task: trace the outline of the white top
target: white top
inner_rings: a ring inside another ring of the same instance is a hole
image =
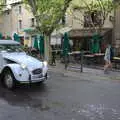
[[[107,47],[105,53],[104,59],[108,61],[110,61],[110,47]]]

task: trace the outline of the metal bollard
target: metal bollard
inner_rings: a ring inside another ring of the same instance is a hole
[[[65,61],[65,68],[67,71],[68,63],[67,56],[65,56],[64,61],[65,59],[64,63]]]
[[[81,53],[81,68],[80,72],[83,72],[83,56],[84,54],[82,50]]]

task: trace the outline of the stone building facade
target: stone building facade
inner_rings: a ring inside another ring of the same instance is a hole
[[[24,45],[32,46],[33,45],[34,37],[35,33],[33,32],[35,24],[36,24],[35,21],[34,17],[31,12],[26,9],[25,5],[21,3],[21,0],[6,0],[8,6],[9,5],[10,5],[4,12],[1,16],[0,19],[0,32],[4,35],[6,35],[13,36],[13,35],[15,32],[19,34],[21,37],[22,38],[24,38]],[[112,41],[119,50],[120,46],[120,27],[119,23],[120,17],[119,12],[120,14],[120,8],[116,10],[116,12],[111,13],[106,20],[104,25],[104,29],[108,29],[113,30],[114,27],[114,29],[113,34],[109,34]],[[73,33],[75,37],[75,35],[74,31],[77,32],[78,37],[76,38],[78,42],[81,37],[82,33],[86,33],[82,30],[88,31],[89,28],[86,27],[74,18],[74,16],[70,15],[68,11],[69,11],[69,9],[66,13],[65,22],[65,26],[70,27],[71,27],[72,31],[72,35]],[[76,11],[74,11],[74,15],[75,14],[80,17],[83,22],[84,20],[84,15]],[[116,20],[114,22],[110,19],[113,18]],[[84,36],[86,34],[83,34],[83,38]],[[114,16],[115,14],[115,18]],[[80,31],[81,33],[79,33]],[[80,34],[80,38],[79,37]],[[72,40],[72,37],[71,38]]]
[[[25,5],[21,3],[21,0],[8,0],[7,3],[9,6],[10,7],[6,7],[6,8],[0,17],[0,32],[5,36],[10,36],[12,37],[14,33],[20,34],[19,35],[23,41],[21,41],[25,46],[26,44],[31,46],[32,42],[32,36],[34,36],[32,32],[34,29],[35,23],[36,25],[34,17],[30,11],[26,9]]]

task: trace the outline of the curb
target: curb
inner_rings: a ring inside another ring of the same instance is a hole
[[[103,70],[105,68],[97,66],[92,66],[88,67],[90,66],[86,66],[84,67],[83,65],[83,70],[85,68],[92,69]],[[73,66],[68,66],[68,68],[71,68],[77,70],[75,71],[80,70],[81,70],[81,69],[80,65],[79,67],[77,66],[75,66],[71,65]],[[120,69],[115,69],[113,67],[111,71],[116,72],[120,72]]]

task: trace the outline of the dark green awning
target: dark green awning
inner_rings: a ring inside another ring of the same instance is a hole
[[[36,30],[32,28],[25,28],[27,29],[23,29],[23,31],[29,33],[30,32],[34,32]]]

